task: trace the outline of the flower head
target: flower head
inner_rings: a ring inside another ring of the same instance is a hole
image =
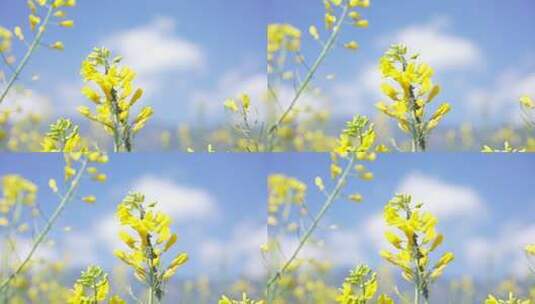
[[[115,251],[115,255],[121,260],[134,269],[136,278],[150,287],[153,291],[155,296],[159,299],[163,298],[164,287],[164,283],[170,279],[176,272],[178,268],[188,261],[188,255],[185,253],[178,253],[167,266],[163,268],[161,259],[164,253],[168,252],[175,244],[178,238],[176,234],[171,232],[171,218],[164,213],[155,209],[157,203],[146,203],[144,195],[137,193],[129,193],[118,206],[116,216],[122,226],[130,227],[135,232],[135,236],[125,231],[119,231],[119,238],[128,246],[129,250],[119,250]]]
[[[419,54],[408,55],[408,49],[406,45],[398,44],[391,47],[380,60],[379,65],[379,69],[384,79],[389,80],[381,85],[382,92],[392,101],[389,105],[382,102],[376,104],[377,109],[387,115],[395,119],[398,123],[399,128],[404,132],[411,134],[413,139],[414,149],[419,148],[417,149],[426,150],[426,137],[439,123],[451,109],[450,103],[442,103],[438,107],[430,116],[426,115],[427,107],[440,92],[440,87],[432,83],[433,70],[429,65],[418,61]]]
[[[111,60],[111,52],[105,48],[95,48],[93,51],[82,64],[80,72],[84,81],[95,85],[100,91],[89,85],[82,88],[82,94],[86,96],[95,106],[95,112],[91,111],[89,107],[83,106],[78,108],[79,113],[85,117],[103,126],[104,130],[114,137],[115,151],[130,151],[132,148],[132,140],[134,135],[142,129],[153,114],[152,108],[148,106],[143,107],[133,119],[130,118],[133,106],[139,101],[143,94],[143,90],[139,88],[134,90],[133,81],[137,75],[131,68],[118,66],[122,57],[115,57]]]

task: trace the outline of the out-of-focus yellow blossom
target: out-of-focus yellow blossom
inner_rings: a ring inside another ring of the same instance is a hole
[[[87,147],[79,134],[79,128],[77,125],[73,124],[71,120],[60,118],[54,123],[50,125],[50,129],[43,139],[42,146],[42,152],[80,152],[87,151]]]
[[[55,179],[49,179],[49,180],[48,184],[50,189],[55,193],[59,191],[58,190],[57,183]]]
[[[429,212],[422,211],[423,203],[413,203],[410,195],[402,194],[397,194],[393,199],[388,202],[384,209],[384,219],[387,225],[396,229],[396,231],[386,231],[385,236],[388,241],[396,250],[392,252],[383,249],[380,254],[385,260],[401,269],[403,278],[414,284],[420,295],[427,299],[429,298],[430,285],[441,276],[445,268],[454,258],[453,252],[445,252],[431,268],[430,263],[430,255],[443,241],[443,235],[436,232],[437,219]]]
[[[14,27],[14,32],[16,37],[23,42],[26,49],[24,54],[20,56],[21,59],[17,66],[13,65],[19,56],[14,54],[8,54],[11,49],[12,32],[1,26],[0,27],[0,52],[6,64],[11,68],[13,72],[0,92],[0,103],[6,98],[24,69],[27,65],[34,52],[37,50],[39,45],[42,45],[43,36],[50,23],[51,19],[56,16],[55,14],[60,7],[67,6],[73,7],[76,3],[72,0],[56,5],[45,0],[28,0],[26,2],[30,12],[28,16],[28,22],[30,30],[34,33],[32,41],[26,41],[24,36],[23,29],[18,25]],[[69,20],[66,24],[62,24],[63,20],[57,25],[72,26],[73,21]],[[0,79],[4,78],[3,74],[0,70]]]
[[[24,41],[24,35],[20,26],[16,26],[14,29],[14,33],[17,38],[21,41]]]
[[[315,40],[319,40],[320,38],[319,32],[316,26],[311,25],[309,28],[309,33]]]
[[[234,99],[227,99],[224,103],[224,107],[232,112],[236,112],[238,111],[238,107]]]
[[[355,193],[350,195],[349,196],[349,200],[353,201],[354,202],[358,203],[362,202],[363,198],[361,194]]]
[[[359,265],[353,269],[345,279],[339,292],[336,298],[336,302],[342,304],[365,304],[369,302],[374,298],[378,288],[377,275],[366,265]],[[380,303],[393,303],[389,297],[385,295],[380,295],[375,302]]]
[[[297,28],[289,24],[269,24],[267,30],[267,48],[268,54],[276,52],[283,49],[293,52],[299,51],[301,46],[301,31]]]
[[[53,43],[50,47],[54,49],[62,51],[63,49],[64,51],[64,45],[61,41],[57,41]]]
[[[41,18],[32,14],[28,16],[29,20],[30,28],[33,32],[34,31],[36,26],[41,22]]]
[[[334,152],[343,157],[347,156],[350,153],[355,153],[359,159],[363,160],[367,158],[370,154],[369,150],[372,149],[376,139],[376,135],[373,124],[369,122],[368,117],[357,115],[351,120],[346,123],[346,128],[344,129],[339,137],[338,144]]]
[[[74,21],[72,20],[66,20],[59,22],[59,24],[60,26],[69,28],[74,26]]]
[[[2,53],[10,50],[12,41],[12,37],[13,35],[11,31],[4,27],[0,26],[0,53]]]
[[[347,43],[343,46],[346,48],[352,50],[357,50],[359,46],[357,42],[353,41],[351,41]]]
[[[103,303],[108,297],[110,290],[110,286],[107,274],[98,266],[88,266],[86,270],[82,272],[80,277],[76,282],[70,293],[67,303],[72,304],[94,304]],[[111,304],[120,304],[127,303],[118,296],[112,296],[107,303]]]
[[[82,198],[82,201],[89,204],[92,204],[96,202],[96,197],[92,195],[88,195],[90,196],[86,196]]]
[[[511,291],[507,299],[500,299],[490,294],[485,301],[484,304],[529,304],[532,302],[528,299],[522,299],[515,297]]]
[[[324,191],[325,187],[322,179],[319,176],[315,178],[315,184],[318,188],[320,191]]]
[[[498,152],[507,153],[522,152],[526,152],[525,148],[516,148],[512,147],[510,143],[507,140],[506,142],[505,140],[503,149],[493,148],[487,145],[484,145],[481,150],[481,152],[488,153],[500,153]]]
[[[119,231],[119,238],[129,247],[129,251],[121,250],[115,251],[115,255],[121,260],[134,269],[136,278],[148,286],[153,296],[159,300],[161,300],[164,294],[164,282],[168,281],[176,272],[180,266],[187,262],[189,256],[185,253],[178,253],[166,268],[161,265],[161,259],[162,255],[174,246],[178,238],[177,234],[170,232],[171,218],[163,212],[155,210],[157,202],[146,203],[144,195],[137,193],[131,193],[119,204],[116,215],[121,225],[128,227],[137,233],[135,237],[125,231]]]
[[[524,249],[525,249],[525,251],[528,255],[535,256],[535,244],[529,244],[531,245],[526,245]]]
[[[294,178],[279,174],[274,174],[269,176],[268,181],[268,189],[269,193],[268,204],[268,209],[269,213],[276,213],[281,205],[286,204],[294,204],[299,206],[304,204],[307,187],[304,183]]]
[[[9,212],[11,208],[17,204],[22,204],[30,206],[34,206],[36,198],[38,189],[36,185],[30,181],[18,175],[6,175],[2,177],[2,196],[0,199],[0,214],[5,214]]]
[[[432,83],[433,70],[429,65],[418,61],[418,54],[408,56],[407,46],[399,44],[391,47],[380,60],[379,67],[382,77],[390,82],[386,82],[381,85],[381,90],[393,103],[387,104],[381,101],[376,106],[380,111],[397,120],[399,128],[406,133],[411,134],[413,145],[413,151],[422,150],[426,150],[427,146],[427,136],[439,123],[451,109],[450,103],[441,103],[429,118],[426,115],[427,107],[440,92],[440,87]],[[394,82],[398,87],[392,86],[391,82]]]
[[[524,107],[528,109],[535,109],[535,102],[530,98],[532,97],[526,96],[522,96],[520,99],[520,104]]]
[[[260,300],[254,300],[249,298],[246,293],[242,293],[242,298],[238,300],[233,299],[229,298],[224,295],[221,298],[218,302],[218,304],[264,304],[264,301]]]
[[[134,135],[142,129],[153,114],[152,108],[148,106],[143,107],[133,120],[130,120],[130,114],[134,105],[139,101],[143,94],[143,90],[138,88],[134,91],[133,82],[136,76],[134,71],[127,67],[120,67],[121,56],[111,59],[111,53],[108,49],[102,48],[95,48],[91,54],[83,61],[81,69],[81,74],[85,82],[93,83],[100,89],[100,93],[96,91],[90,86],[86,86],[82,89],[82,93],[96,105],[95,112],[93,112],[86,106],[79,107],[78,110],[83,116],[102,125],[106,131],[114,137],[114,151],[131,151],[132,149]]]

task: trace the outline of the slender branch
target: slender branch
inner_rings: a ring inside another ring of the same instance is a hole
[[[291,264],[297,257],[300,252],[314,231],[317,227],[320,221],[338,196],[346,181],[348,175],[352,168],[355,161],[355,155],[353,154],[350,159],[348,164],[341,175],[337,182],[335,187],[328,197],[321,209],[314,219],[311,225],[304,234],[300,241],[298,245],[290,257],[284,264],[279,271],[271,277],[267,284],[267,290],[268,304],[271,303],[272,289],[274,285],[282,276],[286,271]]]
[[[37,34],[34,39],[30,45],[28,50],[23,58],[17,67],[6,86],[2,92],[0,96],[0,105],[7,95],[16,80],[19,76],[37,47],[42,39],[45,29],[49,22],[53,10],[52,6],[48,6],[48,10],[45,18],[42,24],[38,30],[37,29]]]
[[[332,32],[321,51],[302,82],[290,104],[280,117],[277,122],[273,125],[269,131],[269,134],[272,135],[279,127],[292,110],[312,79],[320,65],[326,57],[328,53],[332,48],[338,37],[343,23],[347,16],[349,11],[349,6],[346,4],[343,8],[341,15],[338,21],[334,27]]]
[[[56,221],[64,209],[66,205],[74,196],[79,184],[81,178],[86,168],[88,160],[84,159],[68,190],[61,200],[58,206],[55,210],[50,219],[45,225],[44,229],[41,231],[35,240],[30,251],[24,259],[23,261],[11,275],[1,283],[0,288],[1,293],[7,285],[18,275],[30,260],[51,229],[53,225]]]

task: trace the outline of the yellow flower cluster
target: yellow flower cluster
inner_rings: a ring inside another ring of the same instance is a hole
[[[508,298],[506,299],[499,299],[492,295],[489,295],[485,301],[484,304],[531,304],[532,302],[528,299],[522,299],[518,298],[515,296],[510,291]]]
[[[535,256],[535,244],[533,244],[525,246],[525,250],[526,254],[527,254],[531,256]]]
[[[509,153],[522,152],[526,152],[526,148],[515,148],[507,141],[505,141],[502,149],[498,148],[494,148],[488,145],[484,145],[481,150],[481,152],[488,153]]]
[[[28,20],[31,31],[34,31],[39,25],[38,32],[40,33],[44,32],[48,23],[49,18],[53,16],[58,19],[57,25],[69,28],[74,26],[74,21],[72,20],[66,19],[67,15],[65,8],[73,7],[76,6],[76,0],[29,0],[27,3],[31,13],[28,18]],[[50,48],[58,50],[63,50],[64,47],[62,41],[57,41],[49,45]],[[15,34],[20,40],[24,40],[24,36],[20,27],[15,27]],[[43,16],[39,16],[38,9],[39,7],[43,7],[47,9],[47,13]]]
[[[268,204],[268,209],[270,213],[276,213],[281,205],[286,204],[302,205],[304,203],[307,185],[297,179],[280,174],[274,174],[269,176],[268,181],[268,189],[269,193]]]
[[[218,302],[218,304],[262,304],[265,302],[261,300],[253,300],[249,298],[248,297],[246,293],[242,293],[242,298],[239,300],[230,299],[224,295],[222,297]]]
[[[0,199],[0,226],[7,226],[9,222],[7,215],[14,206],[18,204],[23,204],[29,206],[34,206],[37,194],[37,186],[30,181],[18,175],[6,175],[2,177],[2,196]]]
[[[297,28],[289,24],[269,24],[267,28],[267,48],[268,56],[272,54],[281,50],[286,50],[291,52],[295,52],[300,50],[301,44],[301,31]]]
[[[134,71],[128,67],[119,67],[121,57],[116,57],[110,60],[111,53],[108,49],[102,48],[95,48],[91,54],[82,62],[81,73],[84,81],[93,83],[100,89],[100,93],[95,90],[90,86],[84,86],[81,93],[95,104],[97,110],[93,113],[88,107],[84,106],[79,107],[78,110],[83,116],[102,125],[106,131],[113,136],[115,151],[131,151],[133,136],[142,129],[153,114],[152,108],[148,106],[143,107],[132,121],[130,119],[130,113],[133,107],[143,95],[143,89],[133,89],[133,81],[136,75]]]
[[[54,123],[50,125],[50,129],[43,139],[42,146],[42,152],[78,152],[86,149],[79,134],[79,127],[72,123],[72,121],[68,119],[60,118]]]
[[[116,215],[121,225],[126,226],[135,231],[137,235],[135,237],[124,231],[119,232],[119,236],[124,243],[129,247],[130,251],[118,250],[114,252],[116,256],[135,270],[135,275],[140,281],[145,283],[151,289],[151,293],[159,300],[163,297],[163,284],[171,278],[176,272],[180,266],[187,262],[189,256],[185,253],[178,253],[166,268],[162,268],[161,263],[161,257],[166,252],[175,244],[178,238],[177,234],[170,232],[171,218],[162,212],[154,210],[156,203],[145,203],[145,196],[139,193],[131,193],[119,204]]]
[[[12,37],[13,35],[11,31],[4,27],[0,26],[0,53],[2,53],[11,49]]]
[[[440,277],[446,267],[454,258],[453,253],[449,252],[444,253],[434,265],[430,268],[430,254],[443,242],[443,235],[436,232],[437,219],[429,212],[422,211],[423,204],[413,204],[411,196],[404,194],[397,194],[393,199],[388,202],[384,209],[384,219],[387,225],[396,229],[399,233],[391,231],[386,231],[385,236],[388,242],[398,251],[394,253],[383,249],[380,254],[385,260],[398,267],[402,270],[403,278],[410,282],[414,283],[420,295],[428,300],[430,284]]]
[[[80,278],[76,281],[69,297],[67,303],[72,304],[97,304],[105,301],[108,297],[110,290],[110,286],[107,274],[98,266],[90,266],[84,271],[82,271]],[[114,296],[108,299],[108,304],[125,304],[127,303],[118,296]]]
[[[374,298],[377,292],[378,288],[377,275],[366,265],[358,265],[353,269],[345,279],[339,292],[336,298],[336,302],[342,304],[366,304]],[[380,304],[394,304],[393,300],[386,295],[383,294],[378,296],[375,303]]]
[[[375,153],[368,151],[372,149],[376,139],[376,133],[373,124],[369,122],[368,117],[357,115],[351,120],[346,123],[346,127],[342,132],[338,140],[337,145],[334,151],[337,154],[342,157],[346,157],[350,153],[355,153],[358,159],[362,160],[367,159],[371,160],[375,159]]]
[[[381,101],[376,106],[380,111],[397,120],[399,128],[404,132],[411,134],[413,142],[413,150],[426,150],[426,138],[432,129],[436,127],[446,114],[450,111],[450,107],[449,103],[442,103],[428,119],[426,117],[426,106],[440,93],[440,87],[432,83],[433,69],[425,63],[418,62],[418,54],[408,57],[406,45],[393,45],[380,60],[379,68],[383,78],[393,81],[398,87],[393,86],[388,82],[382,83],[381,88],[382,92],[393,101],[388,105]]]
[[[368,26],[368,21],[362,18],[360,14],[356,11],[350,11],[350,9],[359,8],[367,8],[371,5],[369,0],[325,0],[324,4],[326,12],[324,18],[325,27],[329,30],[336,30],[336,27],[338,19],[335,15],[335,7],[343,7],[343,12],[341,18],[348,16],[352,19],[352,22],[355,27],[362,27],[364,28]],[[313,37],[317,36],[317,30],[315,27],[311,27],[309,31]],[[357,43],[353,41],[348,43],[348,44],[352,45]]]

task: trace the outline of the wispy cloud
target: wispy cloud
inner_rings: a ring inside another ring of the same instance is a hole
[[[436,69],[464,69],[472,67],[482,62],[482,53],[476,43],[468,38],[457,35],[449,31],[449,20],[442,17],[438,17],[425,24],[416,24],[401,29],[393,34],[381,38],[382,44],[386,46],[396,43],[404,43],[413,51],[420,54],[422,59]]]
[[[150,23],[126,30],[114,33],[104,39],[103,45],[105,45],[122,56],[125,63],[133,67],[138,74],[137,84],[144,88],[150,95],[160,88],[165,79],[161,78],[165,75],[184,72],[200,71],[206,64],[206,57],[201,46],[175,33],[175,22],[172,18],[166,17],[158,17],[151,21]]]
[[[180,184],[172,180],[151,175],[145,175],[136,180],[131,188],[135,191],[145,194],[148,200],[158,201],[158,207],[171,216],[176,222],[189,221],[198,221],[212,218],[217,215],[218,210],[215,198],[209,192],[204,189],[192,187]]]

